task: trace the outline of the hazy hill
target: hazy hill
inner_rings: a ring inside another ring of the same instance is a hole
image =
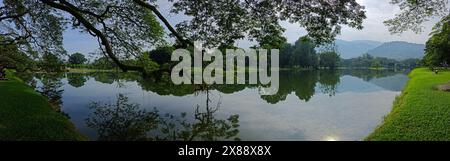
[[[373,49],[368,51],[367,53],[375,57],[384,57],[397,60],[403,60],[411,58],[421,58],[425,55],[424,54],[425,45],[421,44],[417,44],[399,41],[395,41],[391,42],[388,42],[381,45]]]
[[[349,41],[337,39],[335,42],[336,45],[339,53],[340,53],[341,57],[345,59],[354,58],[360,56],[370,50],[373,49],[382,44],[382,42],[366,40],[363,40]]]

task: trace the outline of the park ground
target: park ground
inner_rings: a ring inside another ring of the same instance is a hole
[[[77,132],[73,124],[69,120],[68,118],[55,111],[48,102],[46,98],[36,92],[30,87],[26,85],[23,81],[16,77],[15,77],[13,73],[8,71],[8,80],[0,80],[0,140],[86,140],[86,137]]]
[[[446,91],[438,90],[438,87],[447,86],[450,82],[450,71],[442,71],[437,74],[425,68],[419,68],[412,71],[409,75],[410,79],[401,94],[401,95],[396,98],[391,113],[387,115],[382,125],[381,125],[370,135],[365,139],[371,141],[389,141],[393,140],[404,141],[450,141],[450,92]]]

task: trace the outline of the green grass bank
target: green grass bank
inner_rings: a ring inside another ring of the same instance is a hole
[[[410,79],[402,92],[402,94],[396,98],[391,113],[386,116],[383,124],[378,127],[375,131],[365,139],[369,141],[389,141],[393,140],[410,141],[450,141],[450,92],[440,91],[435,88],[439,85],[445,84],[450,82],[450,71],[442,71],[437,74],[425,68],[419,68],[412,71],[409,75]]]
[[[86,137],[77,132],[73,124],[66,117],[52,109],[46,98],[36,92],[31,88],[25,84],[11,72],[7,72],[8,81],[0,80],[0,140],[86,140]]]

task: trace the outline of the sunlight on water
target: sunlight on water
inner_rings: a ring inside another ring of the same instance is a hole
[[[325,138],[325,141],[337,141],[339,140],[335,137],[333,136],[329,136]]]

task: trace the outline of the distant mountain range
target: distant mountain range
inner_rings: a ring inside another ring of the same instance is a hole
[[[347,59],[359,57],[363,54],[367,53],[373,56],[378,57],[384,57],[398,60],[402,60],[412,58],[423,58],[424,54],[425,45],[421,44],[417,44],[400,41],[387,42],[385,43],[376,41],[366,40],[359,40],[351,41],[341,40],[337,39],[335,42],[337,49],[340,54],[342,58]]]
[[[360,56],[368,51],[377,47],[381,45],[383,43],[381,42],[366,40],[347,41],[343,40],[336,40],[335,43],[342,58],[346,59],[353,58]]]
[[[381,45],[367,52],[369,54],[376,57],[384,57],[398,60],[402,60],[412,58],[422,58],[424,55],[425,45],[421,44],[408,43],[408,42],[395,41],[393,42],[388,42]]]

